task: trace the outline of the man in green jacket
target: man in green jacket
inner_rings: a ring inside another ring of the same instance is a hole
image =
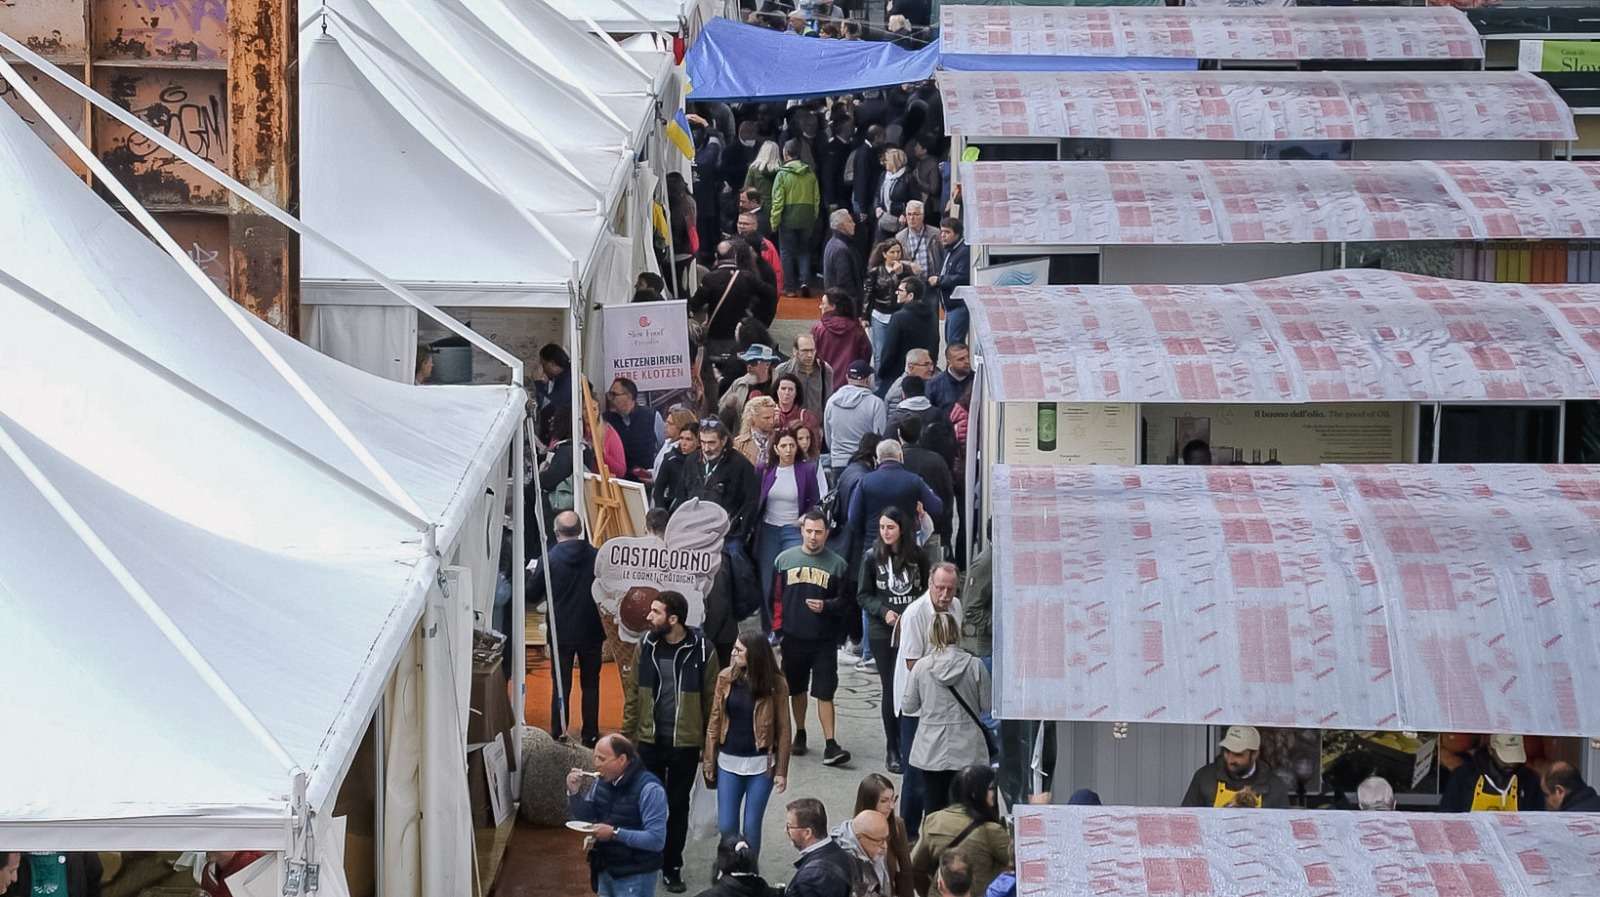
[[[813,269],[811,251],[821,205],[820,188],[816,175],[800,157],[801,145],[797,139],[791,139],[781,148],[784,162],[773,181],[770,219],[777,233],[785,283],[793,285],[801,296],[809,296]]]
[[[638,746],[642,762],[666,787],[669,815],[662,867],[664,884],[670,893],[683,893],[686,889],[681,877],[691,790],[701,764],[701,754],[720,667],[714,647],[697,631],[683,625],[688,616],[688,601],[679,592],[663,591],[653,601],[647,617],[652,629],[639,643],[637,659],[624,686],[625,704],[622,734]]]

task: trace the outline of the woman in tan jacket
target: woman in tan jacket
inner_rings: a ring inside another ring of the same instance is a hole
[[[771,793],[785,791],[791,744],[791,725],[788,687],[766,637],[759,632],[742,634],[733,647],[728,668],[719,673],[715,688],[702,761],[706,784],[716,789],[720,835],[742,834],[754,851],[760,850],[762,820]]]

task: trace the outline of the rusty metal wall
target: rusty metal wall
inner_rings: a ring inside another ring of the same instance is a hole
[[[0,0],[0,28],[147,122],[168,137],[292,211],[297,211],[295,91],[293,66],[296,55],[297,0]],[[35,71],[23,70],[51,106],[87,141],[97,156],[182,243],[210,277],[245,307],[281,329],[292,333],[297,324],[298,248],[289,233],[233,201],[221,187],[104,114],[95,111]],[[0,82],[0,97],[44,134],[44,128],[9,87]]]

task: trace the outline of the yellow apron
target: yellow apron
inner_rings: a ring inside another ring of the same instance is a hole
[[[1470,809],[1473,812],[1516,812],[1519,808],[1519,790],[1517,780],[1514,775],[1510,780],[1504,793],[1497,791],[1492,784],[1485,785],[1490,782],[1486,775],[1480,774],[1475,783],[1473,799]]]
[[[1223,808],[1232,807],[1239,792],[1240,791],[1229,789],[1224,781],[1220,779],[1217,782],[1213,805],[1214,808]]]

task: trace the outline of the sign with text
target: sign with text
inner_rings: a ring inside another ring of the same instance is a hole
[[[712,587],[722,563],[724,542],[730,522],[726,511],[714,503],[693,499],[680,506],[670,519],[663,536],[616,537],[601,545],[596,556],[592,594],[603,615],[615,617],[623,641],[635,644],[650,627],[645,618],[655,597],[665,590],[682,593],[688,602],[687,626],[699,627],[705,620],[705,597]]]
[[[1537,72],[1600,72],[1600,43],[1585,41],[1530,40],[1519,43],[1519,70]]]
[[[1184,446],[1195,439],[1210,446],[1214,464],[1300,464],[1408,462],[1412,460],[1406,430],[1408,406],[1404,403],[1319,403],[1303,405],[1149,404],[1140,407],[1144,422],[1145,463],[1177,464]]]
[[[632,380],[641,392],[690,388],[691,358],[689,348],[686,301],[679,300],[606,306],[602,310],[607,385],[621,376]]]

